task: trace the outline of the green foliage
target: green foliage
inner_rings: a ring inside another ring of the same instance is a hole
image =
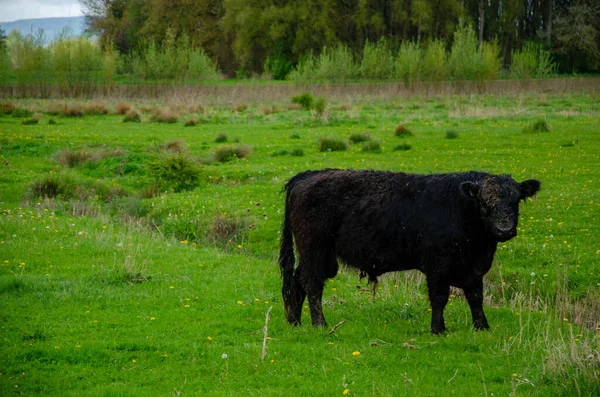
[[[6,105],[5,110],[5,114],[11,114],[12,117],[17,118],[23,118],[30,117],[34,114],[31,110],[23,108],[12,108],[12,111],[10,111],[11,107]],[[9,113],[6,112],[11,112]]]
[[[454,38],[448,61],[448,66],[450,77],[454,80],[480,80],[483,75],[484,65],[478,47],[478,43],[475,31],[469,23],[465,22],[465,20],[461,20],[454,34]]]
[[[500,57],[500,50],[497,40],[492,42],[482,42],[480,54],[482,63],[482,69],[481,73],[479,77],[480,80],[494,80],[500,78],[500,73],[502,66],[502,61]]]
[[[362,60],[359,67],[360,75],[362,78],[383,80],[391,78],[393,68],[392,55],[385,41],[382,37],[377,43],[372,43],[367,40],[364,46]]]
[[[396,56],[394,64],[394,77],[403,81],[406,87],[412,86],[417,81],[420,79],[420,75],[422,60],[422,51],[417,42],[403,42]]]
[[[292,97],[291,102],[300,105],[303,109],[308,110],[312,109],[314,103],[314,99],[311,93],[307,92],[306,92],[299,95],[295,96]]]
[[[326,107],[326,102],[325,98],[321,97],[320,97],[315,100],[314,105],[313,107],[316,113],[319,117],[323,115],[325,111]]]
[[[339,45],[332,48],[324,47],[318,57],[314,57],[310,54],[299,62],[295,70],[289,74],[289,79],[293,80],[297,83],[322,82],[328,82],[333,83],[344,82],[359,77],[360,74],[359,67],[355,64],[353,56],[349,48],[344,45]]]
[[[290,151],[290,155],[296,157],[301,157],[305,155],[304,150],[301,148],[294,148]]]
[[[333,138],[326,137],[322,137],[319,142],[319,151],[322,152],[345,151],[348,149],[348,144],[344,141]]]
[[[24,125],[34,125],[39,124],[39,120],[43,117],[42,116],[40,113],[36,113],[30,118],[22,121],[23,126]]]
[[[550,53],[542,49],[542,46],[533,42],[528,42],[519,50],[513,52],[510,73],[512,77],[520,79],[526,79],[534,77],[548,77],[554,74],[556,70],[556,64],[551,59]]]
[[[179,192],[192,189],[198,186],[200,182],[201,170],[195,163],[193,159],[186,155],[181,153],[170,153],[157,156],[147,163],[147,173],[156,183],[161,189],[172,190],[175,192]]]
[[[447,59],[447,55],[444,43],[439,40],[435,40],[430,42],[425,49],[422,60],[421,76],[424,81],[442,81],[446,80],[448,76]]]

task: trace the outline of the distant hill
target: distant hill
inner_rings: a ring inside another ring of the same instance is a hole
[[[78,17],[62,17],[52,18],[30,19],[19,20],[12,22],[0,22],[0,27],[5,31],[7,35],[14,29],[18,29],[23,35],[34,34],[41,28],[44,32],[47,43],[48,42],[55,40],[65,27],[70,29],[68,37],[79,36],[84,32],[84,19],[83,15]]]

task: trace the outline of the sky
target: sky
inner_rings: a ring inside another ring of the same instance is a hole
[[[54,17],[70,17],[83,15],[78,0],[0,0],[0,22],[11,22],[16,20],[25,19],[45,18]]]

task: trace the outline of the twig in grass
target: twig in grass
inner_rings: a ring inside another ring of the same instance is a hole
[[[454,374],[447,382],[448,383],[449,383],[454,380],[459,370],[458,368],[457,368]]]
[[[264,335],[263,342],[261,357],[261,361],[264,361],[264,359],[267,353],[266,345],[268,334],[268,325],[270,312],[272,309],[272,305],[268,310],[266,314],[266,318],[265,325],[263,331]]]
[[[152,221],[152,225],[153,224],[155,228],[163,238],[164,240],[165,236],[164,235],[157,224],[156,224],[153,219]]]
[[[335,325],[328,333],[328,335],[330,335],[334,333],[340,326],[344,324],[347,320],[342,320],[342,321]]]
[[[481,365],[478,361],[478,365],[482,376],[483,387],[485,395],[487,397],[488,395],[485,379],[483,371],[481,367]]]

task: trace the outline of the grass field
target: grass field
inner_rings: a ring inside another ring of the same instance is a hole
[[[13,107],[33,111],[0,116],[0,272],[0,396],[13,395],[358,395],[486,395],[599,396],[600,386],[600,102],[595,94],[562,96],[460,97],[372,100],[359,105],[342,99],[327,103],[323,113],[281,103],[224,108],[172,109],[176,123],[158,122],[157,103],[138,104],[142,122],[123,122],[123,116],[113,114],[117,104],[107,103],[109,114],[68,117],[46,113],[53,104],[43,100],[13,100]],[[436,337],[429,333],[430,315],[424,280],[418,273],[408,272],[384,276],[375,295],[354,271],[346,269],[326,284],[324,312],[331,326],[346,321],[333,332],[311,328],[307,308],[304,313],[304,327],[293,328],[285,323],[276,261],[283,204],[282,183],[299,171],[326,167],[388,170],[422,173],[475,170],[511,174],[518,181],[535,177],[542,182],[542,192],[522,205],[518,237],[499,246],[494,266],[486,278],[486,312],[492,329],[485,332],[473,332],[468,305],[457,289],[445,312],[449,333]],[[318,151],[322,138],[346,141],[346,151]],[[177,160],[176,172],[162,172]],[[270,308],[266,341],[264,335],[267,312]],[[397,135],[400,125],[411,132]],[[239,157],[226,157],[237,150]]]

